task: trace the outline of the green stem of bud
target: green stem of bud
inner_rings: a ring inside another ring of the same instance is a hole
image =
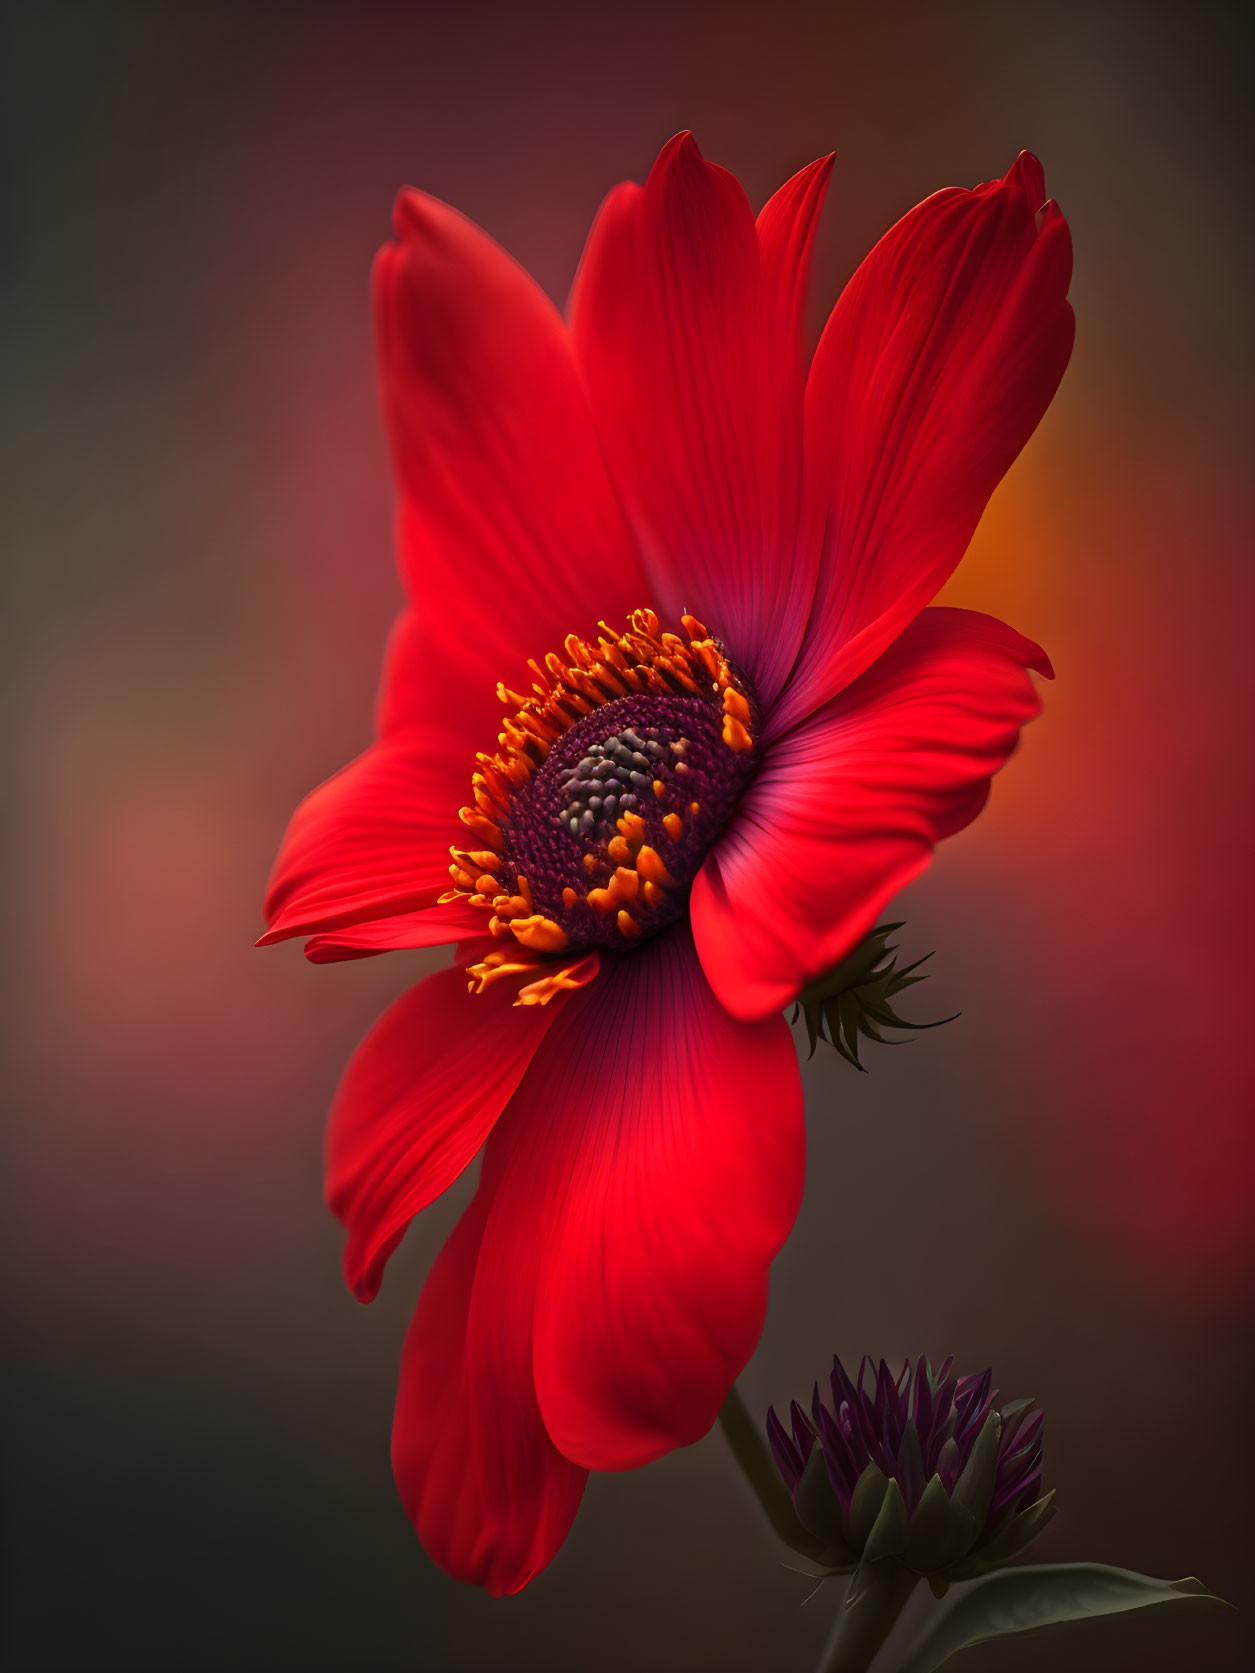
[[[720,1412],[719,1421],[734,1457],[772,1526],[785,1543],[796,1549],[800,1530],[794,1510],[792,1498],[775,1465],[762,1430],[751,1416],[734,1383]]]
[[[869,1565],[856,1576],[851,1591],[838,1616],[817,1668],[817,1673],[865,1673],[890,1633],[917,1583],[917,1578],[893,1559],[885,1559]]]

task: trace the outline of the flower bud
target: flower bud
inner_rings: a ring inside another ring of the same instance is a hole
[[[990,1372],[958,1378],[949,1358],[937,1373],[923,1356],[894,1378],[883,1359],[876,1369],[866,1357],[853,1383],[837,1358],[831,1377],[831,1409],[822,1401],[816,1384],[810,1417],[793,1401],[791,1435],[771,1408],[766,1427],[774,1459],[792,1495],[798,1522],[823,1549],[819,1561],[836,1573],[891,1557],[912,1573],[928,1579],[939,1596],[950,1582],[983,1574],[1019,1554],[1051,1517],[1053,1493],[1041,1498],[1043,1414],[1027,1399],[998,1404]]]

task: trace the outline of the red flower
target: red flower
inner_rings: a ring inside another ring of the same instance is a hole
[[[552,1558],[572,1522],[589,1471],[633,1468],[704,1434],[758,1340],[770,1264],[792,1225],[803,1188],[804,1132],[797,1060],[782,1008],[865,935],[886,901],[926,866],[936,841],[970,822],[1039,702],[1027,669],[1050,673],[1042,651],[998,621],[961,610],[924,608],[961,557],[988,498],[1049,404],[1071,351],[1070,238],[1035,159],[1023,153],[1002,182],[934,194],[874,248],[836,305],[808,371],[800,335],[811,243],[831,159],[804,168],[754,218],[742,188],[682,134],[665,147],[645,186],[620,185],[595,221],[566,323],[502,250],[450,207],[406,190],[374,273],[382,391],[400,495],[399,561],[410,604],[391,635],[372,747],[302,803],[283,843],[267,901],[268,941],[305,934],[314,961],[456,941],[456,963],[400,998],[355,1055],[335,1100],[328,1141],[328,1200],[347,1227],[346,1277],[369,1300],[407,1223],[485,1149],[479,1190],[428,1277],[405,1345],[394,1436],[395,1477],[424,1546],[448,1572],[501,1593],[520,1589]]]

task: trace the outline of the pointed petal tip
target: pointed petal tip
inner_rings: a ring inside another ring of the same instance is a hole
[[[662,176],[674,165],[701,165],[705,160],[691,130],[683,129],[674,134],[662,147],[650,171],[650,180]]]
[[[1044,167],[1035,154],[1027,150],[1021,150],[1003,178],[1005,184],[1017,186],[1028,196],[1035,211],[1045,203],[1045,182]]]
[[[1026,663],[1027,667],[1044,678],[1053,681],[1056,677],[1054,666],[1049,656],[1043,648],[1031,641],[1028,641],[1028,648],[1034,653],[1031,660]]]
[[[832,151],[817,158],[810,164],[805,172],[815,181],[820,189],[826,189],[835,165],[836,151]]]
[[[820,188],[826,186],[835,164],[836,152],[832,151],[816,158],[804,166],[793,176],[794,180],[804,180],[808,186],[813,184]]]
[[[393,231],[398,241],[428,230],[434,217],[432,212],[437,206],[437,201],[421,190],[407,185],[399,189],[393,201],[392,220]]]
[[[373,1274],[368,1277],[356,1275],[352,1264],[346,1255],[343,1265],[346,1284],[353,1298],[360,1303],[368,1305],[377,1297],[380,1287],[380,1277]]]

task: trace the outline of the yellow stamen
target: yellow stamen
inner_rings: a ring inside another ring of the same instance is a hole
[[[481,993],[494,982],[511,975],[534,971],[534,962],[521,957],[507,950],[491,952],[480,962],[467,966],[469,992]]]
[[[616,869],[609,884],[611,888],[617,890],[620,898],[630,901],[635,899],[639,887],[640,881],[637,871],[621,866]]]
[[[521,987],[514,1002],[516,1006],[543,1005],[548,1003],[560,992],[579,988],[588,984],[597,974],[600,963],[599,955],[594,952],[571,964],[562,966]]]
[[[646,845],[641,847],[636,859],[637,871],[642,879],[652,882],[662,887],[675,887],[675,882],[658,852],[652,846]]]
[[[620,866],[612,875],[604,888],[596,888],[589,891],[585,899],[596,911],[607,916],[618,908],[622,902],[635,900],[641,881],[636,871]]]
[[[567,934],[561,926],[540,914],[532,917],[514,920],[511,925],[514,936],[522,945],[534,951],[551,953],[563,950],[568,944]]]
[[[730,715],[725,715],[722,731],[723,743],[733,751],[739,753],[747,752],[753,748],[753,741],[749,733],[741,721]]]
[[[504,843],[499,829],[496,823],[477,811],[468,807],[458,809],[458,817],[465,826],[479,836],[484,843],[498,855],[503,851]]]
[[[731,715],[748,727],[751,717],[750,705],[745,697],[733,687],[729,686],[723,690],[722,701],[725,714]]]
[[[617,821],[617,827],[621,834],[631,843],[643,841],[646,831],[645,820],[640,816],[632,811],[621,816]]]

